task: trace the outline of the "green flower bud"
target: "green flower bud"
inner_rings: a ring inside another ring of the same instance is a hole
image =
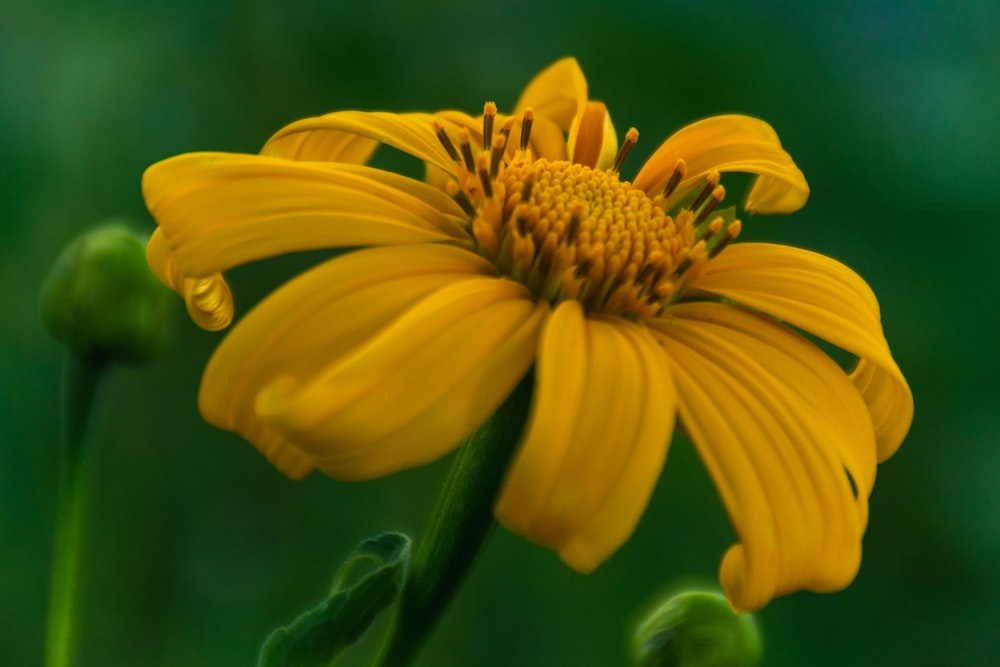
[[[119,222],[109,222],[74,239],[58,258],[42,286],[40,302],[42,321],[47,330],[74,353],[82,357],[102,357],[110,361],[141,362],[151,358],[161,347],[165,337],[167,322],[174,304],[173,294],[157,280],[148,267],[145,256],[146,239]]]
[[[639,624],[632,641],[632,659],[635,667],[752,667],[759,664],[763,645],[753,615],[734,613],[724,595],[710,592],[692,591],[675,595],[654,610]]]

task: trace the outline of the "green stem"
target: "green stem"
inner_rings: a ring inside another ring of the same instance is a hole
[[[526,421],[533,387],[533,373],[529,372],[493,416],[460,447],[449,471],[422,539],[418,542],[412,565],[391,626],[375,664],[384,667],[403,667],[413,661],[433,627],[457,590],[495,526],[492,508],[508,465]]]
[[[51,585],[48,613],[48,632],[46,646],[46,667],[68,667],[74,660],[79,618],[78,607],[81,591],[79,580],[81,551],[86,524],[90,487],[88,463],[89,431],[95,398],[107,366],[104,358],[82,357],[69,353],[64,364],[62,392],[62,445],[59,498],[57,511]]]

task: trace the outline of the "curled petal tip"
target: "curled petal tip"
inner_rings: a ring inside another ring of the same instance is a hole
[[[231,324],[234,313],[233,297],[230,288],[220,273],[212,276],[197,279],[189,278],[184,280],[184,296],[188,312],[192,320],[200,327],[208,331],[218,331],[226,328]]]

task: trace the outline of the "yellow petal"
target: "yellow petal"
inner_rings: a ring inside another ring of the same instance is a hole
[[[525,109],[530,108],[535,112],[536,120],[545,119],[555,124],[564,133],[568,130],[587,100],[587,83],[585,77],[576,60],[570,57],[562,59],[554,63],[535,76],[525,88],[515,107],[514,115],[520,115]]]
[[[205,420],[221,428],[236,431],[260,449],[287,475],[302,474],[315,463],[315,454],[303,448],[303,443],[263,422],[254,408],[260,389],[283,377],[305,382],[319,373],[319,369],[367,342],[426,296],[468,276],[491,276],[496,270],[483,258],[454,247],[439,245],[381,247],[356,251],[324,263],[286,283],[251,310],[222,342],[204,372],[198,403]]]
[[[867,518],[867,500],[874,477],[875,445],[870,418],[863,402],[844,372],[824,353],[796,333],[766,317],[725,304],[697,303],[673,306],[665,318],[650,323],[673,362],[681,420],[715,482],[741,542],[728,550],[720,569],[721,584],[734,607],[741,610],[757,610],[775,596],[803,588],[820,592],[842,589],[852,581],[860,564],[861,540]]]
[[[536,392],[524,439],[510,469],[495,508],[496,517],[511,530],[558,551],[562,559],[579,571],[591,571],[631,536],[659,476],[674,424],[674,394],[666,359],[646,330],[622,320],[586,320],[578,301],[561,303],[551,316],[540,341]]]
[[[679,202],[692,188],[701,186],[707,174],[712,171],[754,173],[759,176],[747,197],[745,207],[748,212],[787,213],[800,209],[808,198],[809,188],[802,173],[781,145],[776,133],[770,125],[758,119],[741,115],[719,115],[690,124],[672,135],[657,149],[635,177],[634,185],[653,196],[661,192],[672,174],[677,160],[682,158],[687,164],[686,175],[666,203],[668,208]]]
[[[644,398],[639,401],[645,405],[636,437],[631,447],[608,437],[603,443],[605,452],[609,447],[628,449],[623,468],[592,518],[559,552],[561,558],[575,569],[586,573],[602,562],[631,536],[652,495],[666,456],[674,426],[676,397],[672,376],[663,352],[645,330],[619,323],[620,331],[632,342],[645,373]],[[590,470],[596,473],[596,467],[592,462]]]
[[[568,147],[570,161],[589,167],[603,170],[611,168],[617,155],[618,147],[617,135],[606,107],[602,102],[589,101],[582,110],[581,114],[574,122],[569,134]]]
[[[909,387],[896,371],[886,369],[866,358],[861,358],[850,376],[867,404],[871,413],[879,441],[879,460],[886,460],[896,451],[909,430],[913,415],[913,399]]]
[[[261,155],[301,161],[339,161],[346,157],[352,162],[362,162],[359,157],[367,158],[374,149],[367,142],[386,144],[446,170],[453,170],[454,164],[433,131],[433,114],[409,113],[369,112],[348,110],[335,112],[294,122],[273,135],[261,150]]]
[[[175,254],[166,243],[162,228],[157,228],[152,234],[147,244],[147,262],[154,274],[167,286],[174,290],[184,299],[188,313],[194,322],[202,328],[211,331],[223,330],[231,323],[234,313],[234,305],[231,291],[221,273],[198,277],[186,275],[176,266]]]
[[[447,240],[468,243],[468,238],[458,222],[465,217],[460,208],[443,193],[429,185],[391,173],[362,166],[330,163],[303,163],[251,155],[190,152],[155,164],[144,173],[143,190],[148,208],[158,222],[178,268],[187,276],[207,276],[250,261],[300,250],[363,245],[400,244]]]
[[[521,284],[493,277],[460,279],[424,297],[364,343],[325,363],[317,358],[318,369],[304,379],[281,377],[264,387],[256,399],[256,410],[264,422],[293,439],[314,457],[317,467],[337,479],[369,479],[426,463],[450,451],[497,408],[532,364],[538,332],[549,306],[536,303]]]
[[[318,127],[315,118],[307,121],[299,121],[294,124],[295,129],[271,138],[261,151],[263,155],[301,161],[321,161],[366,164],[379,145],[380,141],[353,132],[334,129],[306,129]],[[281,131],[288,131],[289,126]]]
[[[882,330],[878,303],[872,291],[860,276],[844,265],[824,255],[788,246],[769,244],[742,243],[731,246],[709,264],[707,270],[694,284],[699,290],[735,301],[769,314],[825,340],[859,357],[862,364],[853,376],[868,404],[876,430],[880,460],[885,460],[896,451],[909,429],[913,414],[913,398],[907,383],[892,357]]]

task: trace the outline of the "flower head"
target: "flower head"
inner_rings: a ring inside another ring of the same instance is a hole
[[[913,399],[883,337],[877,301],[867,284],[846,266],[814,252],[774,244],[734,243],[742,227],[733,207],[726,208],[722,173],[740,170],[757,176],[743,207],[749,212],[791,212],[805,204],[809,187],[769,124],[743,115],[716,116],[685,127],[661,144],[631,182],[620,178],[621,167],[639,135],[631,128],[620,145],[604,104],[588,99],[586,82],[575,60],[565,58],[546,69],[528,85],[510,116],[488,102],[479,118],[455,111],[401,114],[342,111],[293,123],[273,136],[258,155],[193,152],[150,166],[142,181],[147,204],[160,226],[149,242],[148,260],[159,277],[184,297],[193,319],[208,330],[227,327],[234,309],[222,272],[246,262],[298,250],[360,246],[289,281],[249,312],[223,341],[205,369],[199,405],[208,422],[241,433],[286,474],[299,478],[315,467],[337,479],[368,479],[434,460],[449,451],[489,416],[533,365],[537,377],[531,415],[494,510],[509,529],[555,550],[576,570],[591,571],[632,534],[660,474],[677,416],[718,487],[739,539],[721,562],[721,583],[738,609],[758,609],[775,595],[799,589],[829,591],[845,587],[856,574],[877,462],[892,455],[910,426]],[[378,144],[390,145],[427,163],[424,181],[364,165]],[[858,357],[857,367],[848,373],[797,330],[808,332]]]

